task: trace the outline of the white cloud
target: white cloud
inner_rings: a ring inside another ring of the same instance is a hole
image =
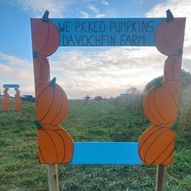
[[[19,58],[14,56],[1,53],[0,54],[0,73],[1,79],[0,86],[2,89],[3,84],[12,83],[10,84],[15,83],[20,84],[21,88],[21,94],[33,94],[34,96],[33,85],[33,72],[32,61],[27,60]]]
[[[1,63],[0,64],[0,71],[3,73],[8,74],[12,73],[13,69],[11,67],[4,65]]]
[[[100,13],[96,15],[96,18],[103,18],[107,16],[103,13]]]
[[[80,13],[79,11],[81,18],[89,18],[89,14],[86,12],[82,10],[80,10]]]
[[[105,17],[106,15],[104,13],[100,12],[101,11],[97,9],[94,5],[90,4],[86,7],[91,11],[91,13],[92,17],[101,18]]]
[[[155,48],[144,47],[144,48],[118,48],[109,48],[105,50],[101,48],[97,49],[75,49],[77,50],[72,49],[69,51],[63,51],[63,49],[57,52],[50,60],[52,71],[52,77],[57,76],[60,83],[65,90],[69,97],[82,97],[87,94],[94,96],[99,95],[108,97],[112,96],[116,96],[125,91],[131,86],[135,86],[142,90],[146,83],[162,74],[163,70],[163,65],[165,57],[160,54]]]
[[[51,15],[49,16],[54,17],[62,17],[63,13],[65,9],[69,3],[69,1],[65,0],[31,0],[12,0],[11,3],[20,7],[27,12],[30,11],[32,11],[37,17],[42,16],[45,10],[49,10]]]
[[[109,6],[109,2],[107,0],[103,0],[100,2],[104,5]]]
[[[87,8],[97,14],[99,13],[99,11],[94,5],[90,4],[87,6]]]

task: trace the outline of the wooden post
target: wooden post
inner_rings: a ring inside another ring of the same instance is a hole
[[[156,186],[155,191],[164,191],[165,189],[165,182],[167,171],[167,166],[163,165],[157,165],[156,180]]]
[[[49,191],[59,191],[59,187],[58,174],[58,169],[56,164],[52,165],[48,165],[48,181]]]

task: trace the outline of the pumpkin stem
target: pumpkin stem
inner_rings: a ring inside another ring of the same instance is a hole
[[[38,52],[34,51],[33,52],[33,58],[37,58],[38,56]]]
[[[172,129],[172,130],[176,130],[177,128],[177,122],[173,124]]]
[[[40,121],[35,120],[34,123],[37,129],[43,128],[42,127],[42,125],[38,122]]]
[[[169,22],[174,20],[174,17],[171,11],[170,10],[169,8],[166,12],[167,17],[166,21]]]
[[[182,55],[182,51],[183,52],[181,48],[177,48],[179,49],[176,49],[176,53],[171,55],[172,56],[178,56]]]
[[[183,51],[182,50],[181,48],[178,48],[176,52],[177,52],[177,55],[181,55]]]
[[[56,78],[55,77],[50,81],[49,85],[50,87],[55,88],[56,86]]]
[[[47,9],[43,15],[42,20],[42,21],[47,22],[49,22],[49,17],[48,19],[49,15],[49,11]]]
[[[156,88],[161,87],[161,79],[155,79],[155,87],[158,87]]]

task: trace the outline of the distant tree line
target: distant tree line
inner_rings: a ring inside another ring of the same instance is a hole
[[[184,129],[187,128],[191,128],[191,75],[190,73],[183,70],[182,70],[181,74],[180,89],[179,104],[179,108],[177,118],[177,122],[178,126]],[[143,106],[144,96],[150,89],[156,85],[156,82],[160,82],[163,80],[163,76],[160,76],[156,78],[147,83],[142,92],[137,89],[138,88],[132,87],[128,89],[127,89],[126,93],[119,96],[115,99],[114,103],[121,108],[127,110],[140,113],[140,112],[144,113],[143,110]]]

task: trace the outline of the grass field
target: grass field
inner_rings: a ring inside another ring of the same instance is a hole
[[[38,164],[37,151],[37,131],[33,123],[34,119],[34,104],[25,102],[23,111],[11,111],[5,112],[0,109],[0,191],[44,191],[48,190],[47,179],[47,166]],[[83,102],[74,100],[69,102],[70,108],[68,116],[63,125],[70,133],[75,141],[137,141],[144,129],[150,126],[145,118],[142,110],[135,112],[127,108],[123,108],[114,102],[108,101],[93,102],[88,104],[83,104]],[[134,165],[59,165],[59,175],[61,191],[150,191],[154,191],[156,166]],[[167,191],[191,191],[191,128],[181,128],[181,125],[174,125],[174,130],[177,132],[175,158],[174,164],[168,167],[167,187]]]

